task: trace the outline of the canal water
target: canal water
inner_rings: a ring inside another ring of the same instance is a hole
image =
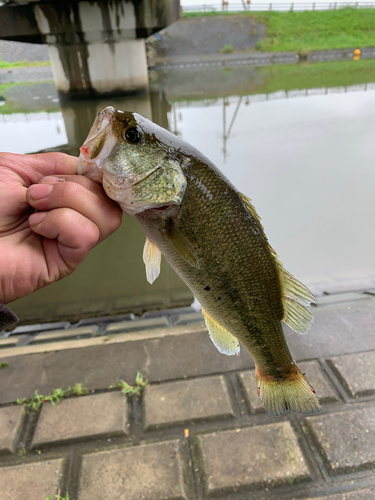
[[[286,268],[318,295],[330,292],[375,288],[375,232],[373,228],[375,209],[375,168],[374,163],[375,109],[375,61],[349,61],[260,68],[216,68],[166,73],[150,73],[150,95],[60,104],[52,82],[18,85],[0,91],[6,102],[0,107],[0,151],[30,153],[51,148],[77,155],[98,110],[103,104],[110,104],[124,110],[133,110],[153,120],[195,146],[214,162],[238,189],[253,200],[271,244]],[[86,316],[133,312],[139,313],[145,310],[189,305],[193,299],[192,294],[163,260],[161,275],[152,286],[146,282],[142,253],[144,234],[134,218],[125,215],[121,229],[97,248],[71,277],[10,305],[24,322],[63,319],[74,321]]]

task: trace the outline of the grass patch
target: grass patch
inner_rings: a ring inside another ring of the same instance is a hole
[[[8,62],[1,59],[0,60],[0,69],[7,68],[14,68],[31,67],[50,66],[50,61],[38,62],[40,61],[25,61],[27,60],[22,61]]]
[[[220,49],[220,53],[230,53],[234,51],[234,48],[232,44],[226,44]]]
[[[17,399],[17,403],[24,405],[29,413],[38,412],[44,403],[49,402],[54,406],[58,403],[60,403],[62,399],[72,396],[81,396],[88,393],[89,391],[83,388],[83,383],[76,383],[73,387],[69,387],[65,390],[60,388],[54,390],[52,394],[48,395],[43,395],[39,394],[37,390],[35,390],[35,395],[32,399],[22,398]]]
[[[267,25],[267,37],[257,43],[256,50],[263,51],[290,51],[305,54],[313,50],[341,49],[362,47],[375,47],[375,9],[367,8],[358,9],[347,7],[328,11],[276,12],[271,11],[255,13],[248,12],[236,13],[208,12],[184,13],[182,17],[193,17],[225,15],[250,16],[256,22]]]
[[[9,363],[5,362],[1,362],[0,365],[0,369],[1,369],[5,368],[9,366]]]
[[[344,8],[335,10],[323,11],[287,12],[285,13],[271,12],[255,15],[261,23],[262,19],[267,27],[267,38],[259,41],[257,49],[264,51],[293,51],[298,52],[315,50],[338,49],[375,46],[375,9],[363,9]]]

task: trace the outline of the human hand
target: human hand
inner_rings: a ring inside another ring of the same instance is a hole
[[[121,224],[122,212],[116,203],[109,199],[100,185],[85,177],[77,175],[78,158],[59,153],[50,153],[27,155],[0,153],[0,302],[9,303],[71,274],[88,254],[92,248],[114,232]]]

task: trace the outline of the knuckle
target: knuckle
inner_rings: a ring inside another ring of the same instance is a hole
[[[121,225],[122,221],[122,215],[117,209],[113,208],[112,207],[111,213],[110,222],[109,226],[111,230],[111,232],[115,232]]]
[[[88,223],[86,228],[85,235],[85,239],[87,247],[92,248],[98,243],[100,236],[100,231],[98,227],[93,223]]]
[[[61,188],[63,192],[65,197],[69,200],[73,200],[80,199],[84,196],[84,192],[81,191],[83,190],[82,186],[74,182],[68,182],[70,181],[62,183],[61,184]]]

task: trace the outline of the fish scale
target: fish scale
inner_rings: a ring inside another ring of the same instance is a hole
[[[236,336],[252,355],[257,365],[269,376],[280,376],[275,368],[293,362],[286,344],[280,322],[283,312],[279,282],[275,264],[259,234],[258,228],[251,216],[247,213],[242,201],[233,187],[229,187],[229,182],[216,174],[207,165],[196,163],[190,167],[188,177],[200,180],[199,184],[192,182],[188,183],[179,212],[174,218],[174,224],[195,247],[200,264],[200,270],[193,268],[182,259],[164,235],[165,219],[153,215],[146,211],[136,216],[150,239],[157,245],[172,267],[192,291],[204,309],[232,334]],[[214,272],[210,268],[211,264],[224,255],[227,261]],[[203,195],[199,185],[204,185],[213,195],[212,201]],[[219,225],[216,220],[216,215],[219,210],[223,216]],[[248,306],[249,297],[253,297],[251,309]],[[209,283],[210,291],[204,290]],[[254,273],[253,267],[257,267],[258,272]],[[236,253],[230,250],[236,246]],[[217,241],[218,235],[223,237]]]
[[[258,216],[250,200],[236,190],[215,166],[192,146],[137,114],[105,107],[99,113],[84,145],[81,149],[80,168],[82,173],[102,183],[108,195],[118,202],[126,213],[136,216],[147,236],[144,252],[147,278],[152,283],[160,271],[160,254],[163,254],[172,267],[192,291],[202,306],[202,310],[211,339],[220,352],[230,355],[239,353],[239,340],[255,360],[258,392],[266,411],[272,415],[280,415],[287,411],[309,414],[320,412],[320,406],[314,391],[294,361],[287,345],[281,324],[281,319],[300,333],[306,333],[314,320],[304,307],[315,300],[311,292],[284,269],[269,244]]]

